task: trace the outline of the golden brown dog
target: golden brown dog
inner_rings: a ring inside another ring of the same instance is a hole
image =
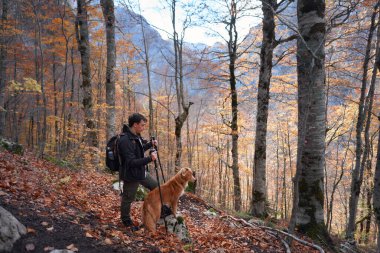
[[[173,214],[176,215],[179,198],[184,192],[184,191],[187,186],[188,182],[193,182],[196,180],[191,169],[189,168],[182,168],[176,175],[167,182],[165,184],[161,185],[162,201],[164,205],[168,205],[172,210]],[[158,187],[153,190],[145,197],[143,207],[143,222],[145,227],[148,231],[152,232],[156,231],[156,224],[161,214],[161,208],[162,208],[159,190]]]

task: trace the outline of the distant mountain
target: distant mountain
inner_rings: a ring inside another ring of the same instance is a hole
[[[118,7],[115,12],[119,33],[117,36],[117,40],[128,39],[140,50],[140,56],[137,58],[145,59],[143,35],[142,30],[142,25],[143,28],[148,48],[150,62],[152,87],[154,89],[163,86],[158,84],[162,83],[163,77],[163,73],[166,66],[170,69],[168,75],[173,76],[174,71],[172,66],[174,61],[174,55],[173,42],[170,40],[164,40],[155,28],[148,23],[144,17],[125,8]],[[207,47],[207,45],[200,43],[195,44],[189,43],[184,43],[184,50],[189,51],[199,51]],[[189,63],[192,60],[184,54],[184,73],[192,72],[193,64]],[[139,71],[143,74],[143,78],[142,83],[146,83],[146,76],[145,65],[142,64]],[[147,85],[140,85],[141,89],[145,89]],[[188,54],[193,58],[195,54]],[[191,83],[195,83],[193,79]],[[189,83],[186,79],[186,83]]]
[[[137,48],[144,49],[143,32],[144,30],[145,37],[148,48],[149,56],[153,62],[151,63],[155,65],[155,58],[161,57],[163,51],[172,50],[171,47],[172,47],[171,42],[163,39],[157,31],[148,23],[144,17],[129,10],[125,8],[117,8],[115,13],[118,24],[119,29],[123,34],[131,36],[131,41]]]

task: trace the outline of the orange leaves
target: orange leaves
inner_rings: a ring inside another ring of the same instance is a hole
[[[3,151],[0,155],[0,196],[17,205],[22,205],[25,200],[34,205],[33,211],[38,211],[39,215],[44,215],[48,218],[55,217],[62,219],[70,219],[72,223],[81,225],[83,229],[83,237],[96,239],[104,245],[113,245],[118,244],[129,248],[150,251],[157,249],[162,252],[207,252],[214,250],[244,252],[256,251],[263,252],[283,252],[281,242],[275,239],[261,229],[244,227],[229,220],[224,220],[218,215],[208,216],[206,211],[210,208],[205,201],[194,195],[187,194],[181,198],[179,206],[180,214],[183,218],[190,234],[191,242],[182,242],[174,234],[166,234],[164,226],[160,226],[157,233],[151,236],[147,235],[143,229],[133,233],[127,233],[120,220],[120,198],[117,192],[112,189],[113,176],[106,174],[88,170],[75,171],[57,167],[46,161],[38,160],[27,154],[23,158]],[[141,210],[142,202],[134,202],[132,206],[131,215],[137,226],[141,224]],[[54,233],[56,229],[51,221],[47,219],[41,223],[45,231]],[[73,251],[79,250],[74,243],[66,247]],[[28,233],[36,233],[35,229],[28,227]],[[311,252],[307,250],[298,252]]]

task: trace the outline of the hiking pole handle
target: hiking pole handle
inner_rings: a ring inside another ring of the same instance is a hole
[[[157,152],[153,147],[151,148],[150,148],[149,152],[150,158],[151,156],[152,162],[153,160],[156,167],[157,165],[156,166],[157,156]],[[153,155],[155,158],[156,159],[153,159]]]
[[[156,141],[155,136],[152,135],[150,138],[152,145],[152,147],[156,149],[157,152],[158,149],[157,145],[154,144],[154,141]]]
[[[151,138],[150,138],[152,145],[152,147],[156,149],[157,154],[157,158],[160,170],[161,170],[162,178],[165,184],[165,182],[166,182],[163,171],[162,166],[159,155],[158,150],[158,149],[157,145],[154,145],[154,143],[155,139],[156,141],[155,136],[151,135]],[[156,161],[155,162],[156,164]]]

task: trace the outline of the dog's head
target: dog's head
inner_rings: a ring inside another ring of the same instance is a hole
[[[196,180],[195,176],[195,172],[193,172],[190,168],[184,167],[186,168],[182,168],[178,173],[181,177],[184,180],[188,182],[195,182]]]

